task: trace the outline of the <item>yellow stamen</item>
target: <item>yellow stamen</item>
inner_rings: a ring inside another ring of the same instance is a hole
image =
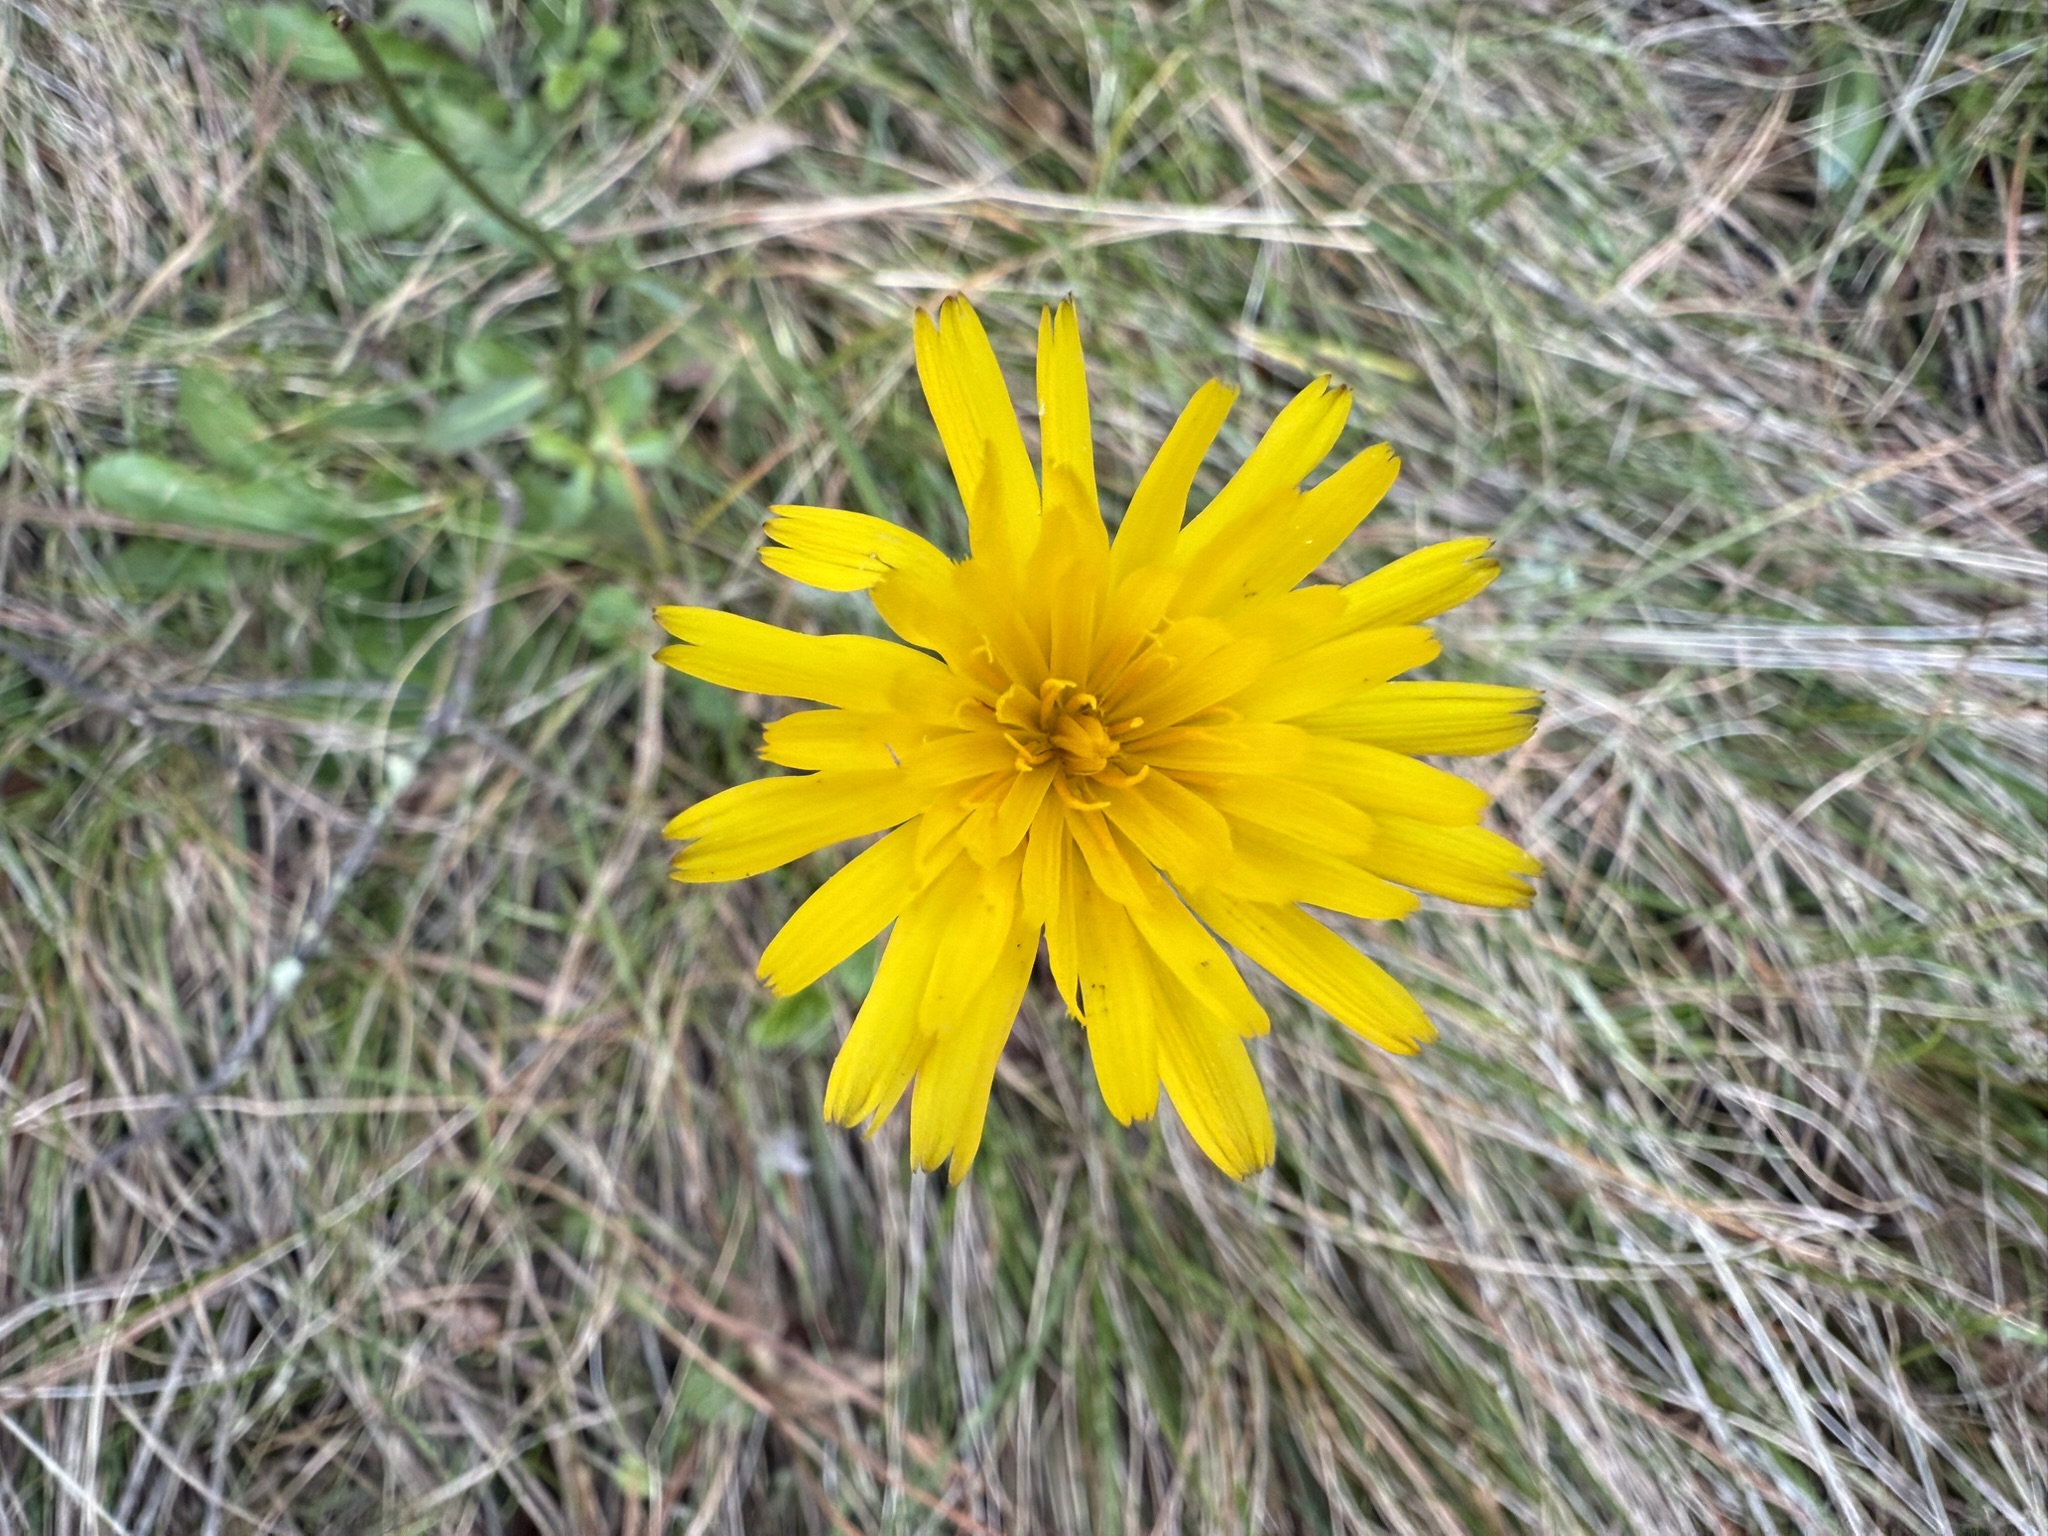
[[[1053,788],[1065,804],[1078,811],[1089,810],[1102,811],[1110,808],[1108,802],[1089,801],[1078,798],[1070,787],[1065,774],[1058,774],[1053,781]]]

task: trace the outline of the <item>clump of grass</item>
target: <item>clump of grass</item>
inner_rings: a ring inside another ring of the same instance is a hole
[[[1241,8],[854,12],[844,23],[785,2],[686,25],[656,7],[393,7],[392,73],[491,189],[570,242],[587,268],[590,410],[548,385],[564,337],[552,274],[409,145],[309,12],[0,8],[0,335],[0,629],[0,1530],[1985,1530],[2048,1528],[2043,850],[2039,353],[2044,261],[2041,53],[2020,8],[1472,10],[1421,0],[1374,13],[1292,0]],[[1044,297],[1077,290],[1090,323],[1106,487],[1126,489],[1184,393],[1211,370],[1247,386],[1230,451],[1303,376],[1337,370],[1408,471],[1344,561],[1359,569],[1445,531],[1499,533],[1511,575],[1445,638],[1462,667],[1546,688],[1544,732],[1489,773],[1504,819],[1551,867],[1528,917],[1431,914],[1369,940],[1429,1000],[1443,1043],[1395,1063],[1284,1007],[1262,1052],[1283,1160],[1242,1188],[1216,1179],[1171,1124],[1127,1134],[1102,1114],[1074,1030],[1038,997],[1005,1063],[975,1178],[955,1194],[907,1173],[898,1131],[865,1143],[821,1126],[815,1106],[858,975],[773,1010],[747,977],[759,945],[820,870],[699,893],[660,878],[663,808],[754,771],[749,715],[653,673],[637,615],[656,599],[778,610],[803,601],[750,562],[769,501],[850,502],[959,543],[957,514],[909,373],[906,309],[965,285],[1014,350]],[[1856,112],[1902,123],[1883,154]]]

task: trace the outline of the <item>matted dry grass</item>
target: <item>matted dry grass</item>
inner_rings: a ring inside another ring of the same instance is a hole
[[[2048,1531],[2048,848],[2043,54],[2027,5],[1244,3],[1187,7],[537,4],[484,30],[464,5],[413,4],[413,92],[476,164],[595,264],[589,343],[624,429],[589,453],[542,412],[469,454],[448,413],[498,400],[560,340],[548,269],[424,192],[375,96],[252,55],[226,16],[80,0],[0,0],[0,1440],[0,1532]],[[1436,911],[1366,939],[1427,1001],[1444,1040],[1412,1062],[1380,1057],[1284,999],[1259,1057],[1279,1121],[1280,1165],[1241,1187],[1217,1177],[1172,1122],[1125,1133],[1101,1110],[1075,1029],[1036,991],[1001,1073],[983,1157],[961,1191],[908,1173],[900,1125],[867,1142],[820,1125],[816,1104],[854,978],[774,1013],[748,976],[759,945],[826,866],[705,892],[662,879],[664,812],[755,769],[748,715],[651,667],[647,604],[691,600],[846,627],[857,608],[795,596],[750,561],[770,500],[849,501],[959,542],[957,512],[909,371],[908,306],[966,286],[1020,371],[1038,303],[1074,289],[1089,327],[1106,487],[1126,489],[1184,393],[1212,370],[1247,386],[1225,462],[1304,376],[1334,369],[1408,467],[1343,568],[1452,532],[1498,535],[1509,576],[1441,629],[1457,672],[1543,686],[1544,730],[1480,774],[1551,873],[1531,914]],[[129,449],[198,477],[141,486],[96,466]]]

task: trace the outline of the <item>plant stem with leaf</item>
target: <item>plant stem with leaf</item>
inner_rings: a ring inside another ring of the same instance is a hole
[[[554,272],[565,313],[564,340],[557,360],[558,384],[564,395],[581,403],[586,414],[593,414],[584,367],[583,310],[585,283],[579,263],[564,242],[492,193],[444,140],[409,104],[361,25],[355,23],[345,10],[336,6],[328,12],[336,30],[401,127],[424,148],[477,204],[534,251]]]

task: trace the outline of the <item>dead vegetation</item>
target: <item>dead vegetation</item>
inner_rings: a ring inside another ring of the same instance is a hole
[[[593,426],[539,387],[564,339],[550,271],[425,165],[307,12],[0,0],[0,1531],[96,1532],[2048,1530],[2048,1076],[2042,509],[2048,502],[2043,38],[2030,5],[1394,5],[745,7],[395,4],[399,83],[492,188],[571,241],[593,282],[583,327],[604,410]],[[982,1161],[959,1193],[907,1174],[900,1126],[867,1144],[819,1124],[821,1083],[857,976],[773,1010],[747,976],[760,945],[819,870],[702,893],[665,882],[658,826],[679,802],[753,771],[749,716],[650,667],[654,600],[805,604],[750,560],[768,502],[841,502],[900,517],[957,546],[957,516],[909,370],[908,307],[966,286],[1020,360],[1038,303],[1074,289],[1090,326],[1106,487],[1125,490],[1183,395],[1211,371],[1247,385],[1231,453],[1304,376],[1335,370],[1407,463],[1401,485],[1343,559],[1360,568],[1447,532],[1497,535],[1510,576],[1443,631],[1456,671],[1544,687],[1544,731],[1484,774],[1550,877],[1533,914],[1433,913],[1365,939],[1431,1006],[1445,1038],[1414,1062],[1377,1057],[1297,1007],[1262,1048],[1281,1164],[1241,1188],[1217,1178],[1171,1122],[1126,1134],[1101,1110],[1075,1031],[1036,993],[1003,1068]]]

